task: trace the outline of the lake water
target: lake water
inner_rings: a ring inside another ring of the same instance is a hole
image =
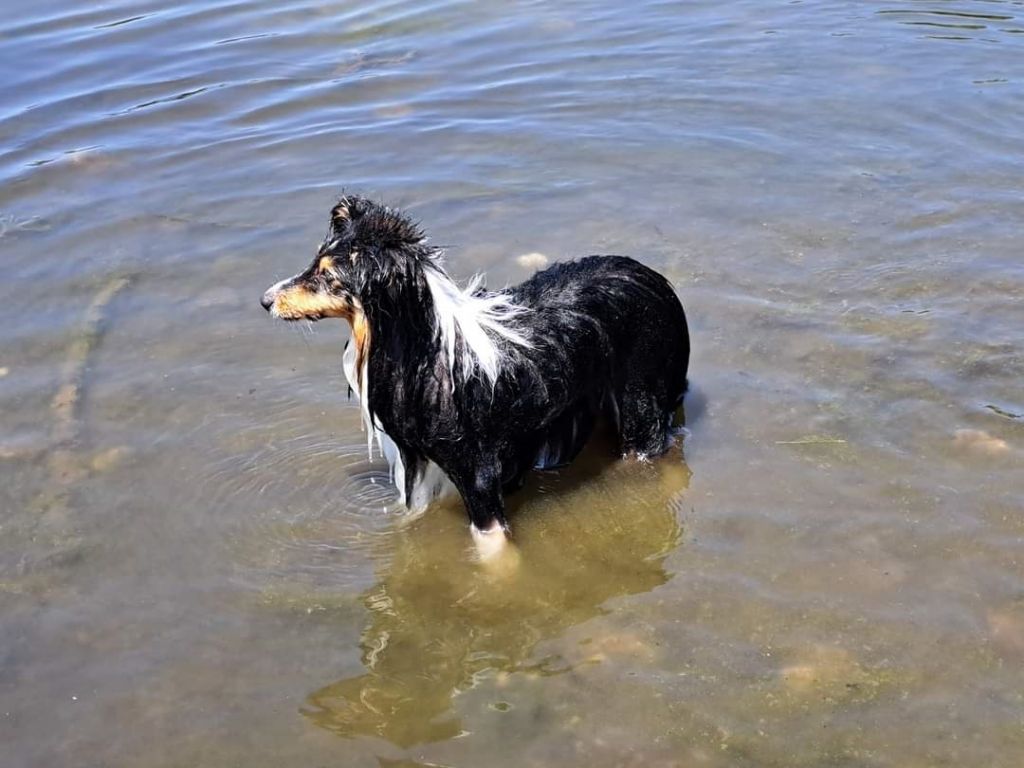
[[[67,766],[821,766],[1019,766],[1024,763],[1024,127],[1024,2],[968,1],[595,3],[286,0],[87,3],[7,0],[0,28],[0,736],[4,768]],[[408,523],[393,508],[384,464],[367,459],[357,404],[347,398],[341,367],[343,324],[275,325],[257,303],[264,288],[308,263],[342,189],[401,205],[422,222],[460,279],[484,270],[492,287],[526,278],[520,254],[630,253],[671,278],[689,313],[694,348],[684,444],[652,467],[609,462],[599,444],[568,472],[538,476],[510,503],[521,559],[517,573],[487,573],[473,561],[464,513],[455,504]]]

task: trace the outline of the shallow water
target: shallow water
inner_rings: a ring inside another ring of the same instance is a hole
[[[0,292],[0,737],[6,766],[248,765],[1017,766],[1024,762],[1024,262],[1019,249],[1024,165],[1024,3],[986,1],[575,3],[102,2],[12,2],[0,24]],[[328,207],[344,187],[406,206],[448,250],[455,275],[486,271],[492,285],[525,278],[518,254],[631,253],[670,276],[687,306],[695,346],[684,444],[652,468],[608,462],[599,444],[567,473],[540,476],[511,504],[521,559],[515,575],[484,573],[472,560],[464,515],[456,504],[409,523],[394,512],[384,465],[367,459],[357,406],[347,399],[340,367],[343,328],[274,326],[256,302],[264,287],[304,265],[325,229]]]

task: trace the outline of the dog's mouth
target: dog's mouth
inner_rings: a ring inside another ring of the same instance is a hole
[[[288,322],[301,321],[309,321],[314,322],[327,317],[322,313],[318,312],[308,313],[299,313],[287,310],[279,309],[274,303],[270,306],[264,308],[267,308],[272,318]]]
[[[288,322],[305,321],[315,322],[323,319],[324,315],[318,313],[314,314],[285,314],[271,310],[271,314],[274,318]]]

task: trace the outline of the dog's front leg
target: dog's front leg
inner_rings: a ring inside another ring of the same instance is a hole
[[[494,468],[489,466],[478,470],[464,480],[453,478],[463,498],[471,524],[471,533],[482,562],[493,560],[508,548],[508,526],[505,518],[500,473]]]

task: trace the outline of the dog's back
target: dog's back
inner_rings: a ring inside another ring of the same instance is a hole
[[[538,429],[523,445],[538,444],[529,466],[521,458],[512,472],[506,465],[506,482],[513,485],[529,467],[549,468],[569,463],[584,445],[597,418],[608,414],[620,435],[622,453],[645,458],[656,456],[667,449],[670,417],[685,393],[689,353],[688,329],[683,308],[666,278],[631,258],[618,256],[591,256],[575,261],[556,264],[510,290],[514,301],[530,310],[531,337],[534,345],[519,373],[543,385],[543,396],[533,400],[531,381],[520,384],[520,401],[509,405],[513,411],[532,409],[532,421]]]
[[[557,263],[510,290],[515,301],[531,309],[562,334],[566,343],[589,341],[590,334],[597,331],[605,335],[618,353],[627,352],[626,358],[612,363],[624,373],[630,362],[638,363],[652,352],[669,379],[665,385],[680,398],[685,391],[689,354],[688,326],[683,308],[670,283],[660,274],[632,258],[623,256],[589,256],[578,260]]]

